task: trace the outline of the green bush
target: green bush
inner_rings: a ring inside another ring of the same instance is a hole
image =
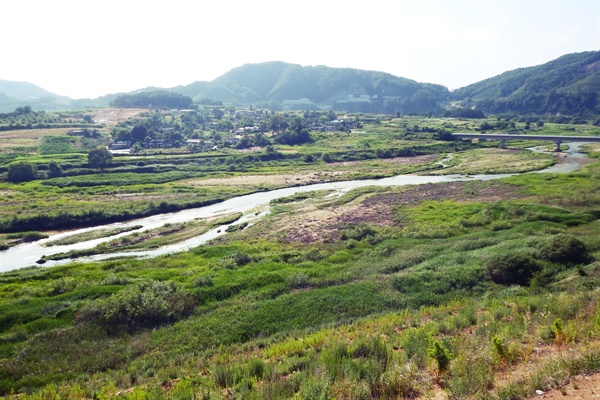
[[[563,234],[560,234],[549,237],[533,242],[532,246],[536,248],[535,254],[537,258],[556,263],[571,264],[582,264],[589,261],[589,255],[585,245],[579,240],[571,235]]]
[[[377,231],[367,223],[362,222],[357,225],[348,225],[346,229],[342,230],[340,233],[340,239],[345,240],[353,239],[357,241],[360,241],[369,237],[370,236],[374,237],[377,235]]]
[[[14,183],[27,182],[36,179],[37,170],[35,166],[29,163],[22,161],[9,165],[7,175],[7,180]]]
[[[109,331],[132,330],[153,327],[176,321],[190,315],[197,300],[174,282],[145,281],[135,285],[129,286],[117,293],[107,298],[99,299],[87,304],[80,309],[77,320],[82,323],[95,323],[107,327]]]
[[[541,271],[541,266],[539,262],[535,260],[532,256],[524,253],[513,253],[511,254],[500,254],[495,256],[487,262],[486,270],[486,274],[489,279],[496,283],[506,285],[510,285],[514,284],[524,286],[528,285],[530,280],[536,272]]]
[[[330,385],[327,379],[319,379],[315,377],[310,377],[301,383],[299,392],[300,398],[308,400],[327,400],[331,398],[330,391]]]
[[[438,370],[440,374],[444,374],[447,370],[450,364],[451,359],[452,355],[448,349],[444,347],[445,346],[438,341],[435,341],[433,344],[434,347],[428,351],[430,357],[436,361],[438,366]]]
[[[239,266],[243,266],[251,262],[252,261],[249,255],[243,252],[239,251],[234,254],[233,259],[236,265]]]
[[[297,289],[304,288],[308,286],[309,286],[309,277],[303,272],[298,272],[288,277],[286,281],[287,285],[290,289]]]

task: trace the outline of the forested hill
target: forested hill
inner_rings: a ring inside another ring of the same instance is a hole
[[[475,106],[488,113],[516,113],[584,115],[600,115],[600,51],[570,54],[566,55],[542,65],[509,71],[492,78],[475,83],[452,92],[452,99],[462,101],[468,106]]]
[[[247,64],[232,70],[211,82],[196,82],[189,85],[170,89],[190,97],[198,102],[204,99],[211,99],[234,104],[249,104],[274,108],[301,109],[315,109],[321,106],[326,106],[348,111],[368,111],[393,113],[428,112],[437,110],[440,103],[448,99],[449,92],[446,87],[434,84],[422,83],[381,72],[344,68],[332,68],[324,66],[303,66],[281,62],[268,62],[256,64]]]

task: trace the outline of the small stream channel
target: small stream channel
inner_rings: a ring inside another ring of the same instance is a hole
[[[324,183],[279,189],[267,192],[262,192],[236,197],[214,205],[171,213],[156,215],[126,222],[110,224],[59,233],[37,242],[21,244],[0,252],[0,273],[35,265],[38,260],[44,256],[75,250],[89,249],[97,245],[134,232],[141,232],[158,228],[167,224],[181,223],[201,218],[215,217],[232,213],[243,213],[243,217],[233,224],[246,222],[253,223],[269,213],[269,204],[272,200],[306,192],[325,190],[334,191],[334,195],[340,195],[353,189],[370,186],[395,186],[475,180],[485,181],[507,177],[516,174],[499,174],[495,175],[455,175],[435,176],[401,175],[387,178]],[[86,262],[126,256],[133,257],[151,257],[185,251],[203,244],[226,233],[227,224],[215,228],[199,236],[174,244],[150,250],[102,254],[74,259],[68,259],[56,261],[47,261],[43,266],[53,266],[77,261]],[[95,230],[131,227],[138,225],[143,226],[136,230],[108,237],[67,245],[44,247],[45,243]],[[567,151],[568,155],[561,163],[535,173],[564,173],[574,171],[590,160],[577,151],[583,143],[571,143]],[[540,151],[532,147],[531,151]]]

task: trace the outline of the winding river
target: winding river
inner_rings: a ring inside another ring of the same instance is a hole
[[[243,217],[233,224],[245,222],[252,223],[269,213],[269,204],[272,200],[300,193],[323,190],[335,191],[332,195],[340,195],[353,189],[370,186],[396,186],[461,181],[479,180],[484,181],[507,177],[515,174],[498,174],[496,175],[456,175],[434,176],[402,175],[381,179],[334,182],[287,188],[236,197],[214,205],[153,216],[134,220],[59,233],[37,242],[22,244],[0,252],[0,273],[35,265],[41,257],[73,250],[89,249],[101,243],[132,233],[132,231],[108,237],[67,245],[44,247],[45,243],[69,236],[73,236],[94,230],[131,227],[138,225],[143,226],[135,231],[140,232],[157,228],[169,223],[171,224],[180,223],[200,218],[206,218],[233,213],[243,213]],[[185,251],[203,244],[225,233],[228,224],[213,229],[199,236],[172,245],[150,250],[103,254],[80,258],[46,262],[44,266],[60,265],[76,261],[86,262],[126,256],[135,257],[151,257]],[[589,160],[578,151],[582,143],[571,143],[567,151],[568,155],[563,162],[535,173],[562,173],[574,171]]]

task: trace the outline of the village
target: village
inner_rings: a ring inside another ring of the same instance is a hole
[[[177,149],[192,152],[214,151],[223,148],[243,149],[258,146],[264,147],[271,144],[271,138],[281,132],[285,132],[292,125],[292,119],[301,119],[302,129],[323,132],[347,131],[362,127],[361,120],[354,114],[337,115],[332,111],[323,112],[307,111],[301,113],[261,110],[228,108],[224,110],[219,108],[174,109],[142,113],[135,126],[131,126],[131,120],[118,124],[110,131],[114,141],[107,146],[112,154],[125,154],[134,153],[149,149]],[[143,136],[134,130],[142,131]]]

